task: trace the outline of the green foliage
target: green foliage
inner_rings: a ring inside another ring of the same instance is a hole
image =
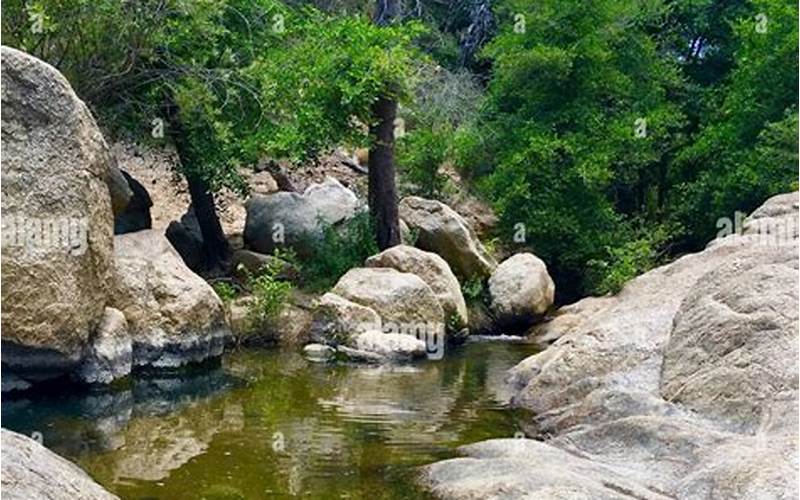
[[[292,293],[293,287],[291,283],[280,280],[278,276],[282,270],[282,263],[275,261],[266,266],[258,275],[254,276],[247,273],[247,287],[252,295],[252,301],[249,305],[247,316],[248,330],[254,332],[260,331],[268,327],[278,316],[285,306]]]
[[[411,192],[429,198],[438,198],[443,190],[447,179],[440,171],[440,167],[448,157],[448,146],[447,137],[453,132],[450,130],[422,128],[406,135],[399,144],[398,153],[398,162],[400,174],[406,182],[411,183]]]
[[[484,283],[482,279],[478,277],[473,277],[462,282],[461,286],[462,294],[467,302],[477,302],[483,300],[484,292]]]
[[[626,282],[662,263],[663,254],[660,250],[668,239],[678,231],[674,228],[661,227],[644,228],[627,236],[620,245],[606,247],[606,259],[592,259],[587,262],[587,278],[590,292],[597,295],[619,292]]]
[[[302,266],[302,273],[306,287],[312,290],[324,290],[332,286],[345,273],[351,268],[361,266],[366,258],[379,252],[375,241],[371,218],[367,212],[363,212],[336,226],[325,226],[322,240],[313,243],[313,254]]]
[[[238,293],[235,287],[229,283],[225,281],[218,281],[213,283],[212,287],[216,293],[226,306],[231,303]]]
[[[522,223],[527,239],[518,249],[529,248],[547,262],[563,301],[588,293],[617,290],[622,282],[658,263],[656,256],[672,248],[697,249],[712,237],[716,219],[737,210],[750,211],[770,195],[791,189],[797,175],[797,6],[760,0],[752,3],[708,0],[678,4],[661,1],[602,0],[595,2],[548,0],[507,0],[498,6],[500,33],[482,52],[493,63],[493,75],[478,119],[461,125],[454,135],[452,155],[457,166],[493,204],[500,218],[499,235],[508,243]],[[768,22],[766,33],[756,30],[757,13],[764,13]],[[519,14],[525,17],[524,29],[514,29]]]

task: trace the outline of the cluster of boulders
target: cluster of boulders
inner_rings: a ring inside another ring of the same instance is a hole
[[[444,356],[445,344],[460,341],[474,328],[458,279],[488,280],[489,308],[494,318],[495,331],[522,332],[543,316],[554,300],[554,284],[541,260],[529,253],[517,254],[498,265],[483,246],[467,222],[448,206],[440,202],[416,197],[407,197],[400,201],[400,216],[406,232],[415,235],[414,245],[398,245],[366,259],[364,267],[350,269],[318,303],[312,326],[313,344],[305,348],[310,357],[326,359],[342,354],[349,359],[376,361],[422,357],[437,358]],[[397,334],[412,336],[412,341],[398,339]]]
[[[163,234],[148,229],[114,236],[115,216],[148,204],[114,165],[106,143],[91,114],[60,73],[51,66],[20,51],[3,47],[2,118],[3,135],[2,196],[3,227],[2,264],[2,367],[3,389],[24,389],[37,382],[67,376],[86,382],[106,382],[124,376],[137,366],[172,367],[219,356],[229,332],[221,302],[210,286],[187,268]]]
[[[425,468],[424,481],[438,496],[448,498],[507,498],[527,496],[539,498],[797,498],[798,489],[798,192],[773,197],[747,219],[744,232],[713,241],[703,252],[688,255],[633,279],[615,296],[585,299],[556,313],[554,319],[537,327],[537,335],[554,344],[516,366],[510,373],[515,405],[531,409],[535,417],[525,431],[536,439],[497,439],[466,446],[460,450],[467,456],[437,463]]]

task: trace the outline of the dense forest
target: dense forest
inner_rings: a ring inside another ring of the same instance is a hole
[[[224,187],[246,190],[235,168],[273,157],[299,166],[338,146],[370,148],[370,205],[379,249],[397,243],[397,193],[440,197],[453,187],[443,168],[455,168],[470,191],[490,204],[500,218],[489,246],[536,253],[548,264],[562,302],[617,290],[626,280],[680,254],[701,248],[718,233],[718,219],[749,211],[774,194],[797,189],[798,79],[797,3],[784,1],[552,0],[281,1],[277,0],[39,0],[6,2],[2,22],[3,43],[21,49],[56,66],[89,105],[108,134],[175,144],[203,234],[208,268],[225,260],[230,252],[217,219],[213,193]]]

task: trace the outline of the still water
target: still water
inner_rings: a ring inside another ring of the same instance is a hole
[[[376,367],[316,364],[290,351],[239,351],[226,355],[220,366],[181,376],[138,379],[112,391],[6,400],[2,404],[2,426],[30,435],[40,433],[45,445],[80,465],[101,484],[124,499],[247,499],[292,497],[325,498],[425,498],[413,481],[419,465],[454,456],[456,446],[488,438],[514,436],[527,416],[507,408],[508,395],[503,382],[506,370],[534,352],[528,344],[478,343],[451,349],[444,360],[411,365]]]

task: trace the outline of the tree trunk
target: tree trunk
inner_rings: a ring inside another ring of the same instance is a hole
[[[369,153],[368,192],[368,202],[375,229],[377,245],[382,250],[400,244],[400,238],[397,193],[395,181],[394,146],[394,125],[397,109],[397,101],[381,95],[372,106],[372,113],[375,123],[370,127],[371,145]],[[376,7],[373,18],[374,23],[379,26],[389,25],[400,16],[400,0],[376,0]]]
[[[184,170],[184,175],[188,184],[192,205],[203,239],[203,246],[204,264],[201,270],[212,273],[223,271],[226,267],[232,252],[228,241],[222,229],[216,210],[214,197],[206,181],[198,177],[189,174]],[[180,119],[177,105],[172,98],[168,95],[165,109],[170,133],[178,155],[184,169],[190,166],[193,159],[186,142],[186,134]]]
[[[397,107],[396,101],[381,96],[373,105],[372,110],[376,123],[371,127],[372,145],[369,153],[368,190],[370,212],[374,222],[378,247],[382,250],[400,244],[400,238],[397,195],[395,181],[394,148],[394,123]]]

